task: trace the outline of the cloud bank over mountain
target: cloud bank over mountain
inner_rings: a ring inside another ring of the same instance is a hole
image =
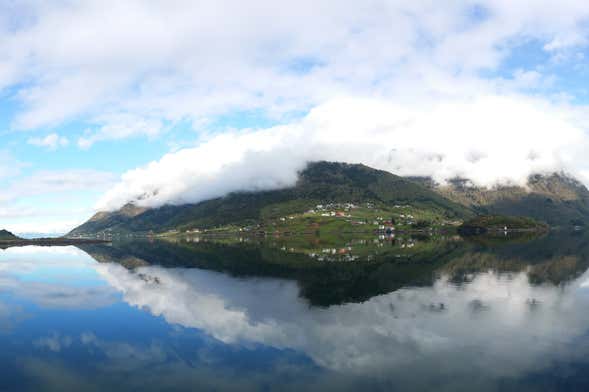
[[[197,146],[170,153],[159,160],[124,174],[119,184],[106,193],[98,205],[99,209],[116,209],[130,201],[142,206],[156,207],[165,204],[191,203],[225,195],[231,192],[275,189],[294,185],[298,173],[309,161],[328,160],[361,163],[401,175],[431,176],[439,182],[458,176],[468,178],[483,186],[508,183],[525,184],[530,174],[564,171],[587,182],[589,178],[589,159],[584,152],[589,146],[589,139],[583,124],[583,112],[577,108],[519,96],[481,96],[474,99],[424,103],[412,106],[384,100],[347,98],[333,100],[315,108],[300,121],[270,128],[235,131],[211,137]]]

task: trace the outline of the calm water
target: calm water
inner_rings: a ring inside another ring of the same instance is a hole
[[[481,390],[585,390],[589,389],[589,263],[589,235],[560,233],[537,239],[488,239],[472,242],[454,238],[343,239],[279,240],[255,243],[234,239],[221,243],[201,242],[133,242],[77,247],[17,247],[0,251],[0,390],[302,390]]]

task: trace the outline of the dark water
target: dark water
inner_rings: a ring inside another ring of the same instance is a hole
[[[496,238],[467,241],[457,238],[274,239],[260,243],[232,238],[219,242],[132,242],[77,247],[21,247],[0,251],[0,390],[30,391],[59,390],[158,390],[399,390],[476,391],[514,390],[589,390],[589,255],[589,234],[580,233],[554,233],[540,239]]]

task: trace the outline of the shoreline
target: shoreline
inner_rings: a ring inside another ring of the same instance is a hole
[[[84,244],[110,243],[110,240],[98,239],[82,239],[60,238],[39,238],[37,239],[27,239],[5,240],[0,240],[0,248],[4,248],[18,246],[28,246],[32,245],[41,246],[68,246]]]

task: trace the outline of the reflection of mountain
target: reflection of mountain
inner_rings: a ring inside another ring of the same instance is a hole
[[[365,302],[320,308],[307,306],[298,296],[297,286],[291,282],[278,279],[233,278],[225,274],[198,269],[149,267],[139,267],[132,271],[115,264],[98,264],[97,270],[109,284],[121,292],[125,301],[132,305],[162,317],[169,323],[202,330],[213,337],[228,344],[249,346],[253,343],[305,353],[319,366],[341,372],[350,377],[370,376],[372,388],[386,390],[393,385],[400,390],[430,390],[435,386],[449,391],[468,386],[470,390],[496,390],[499,382],[524,380],[527,373],[540,371],[553,362],[572,358],[578,348],[566,347],[589,329],[589,314],[578,311],[589,305],[582,278],[562,288],[549,285],[530,285],[525,273],[513,273],[509,277],[491,272],[477,274],[467,284],[456,286],[444,278],[434,281],[431,286],[402,288],[393,293],[374,297]]]
[[[454,283],[468,281],[473,273],[493,270],[501,273],[516,272],[525,272],[532,284],[563,284],[581,275],[589,266],[589,237],[582,234],[575,236],[556,232],[538,239],[521,242],[480,241],[475,243],[430,241],[424,250],[400,257],[400,250],[389,242],[369,259],[350,262],[321,261],[303,253],[290,253],[264,242],[253,244],[234,244],[207,242],[189,242],[173,243],[164,241],[144,242],[121,242],[110,245],[100,244],[88,244],[80,247],[98,261],[104,263],[117,263],[131,269],[143,266],[158,265],[169,267],[190,267],[228,273],[238,277],[269,277],[296,280],[300,288],[300,295],[308,300],[312,305],[325,306],[350,302],[358,302],[408,286],[426,286],[432,284],[436,276],[449,275]]]
[[[339,262],[319,261],[305,254],[297,253],[290,253],[262,244],[225,244],[209,242],[193,243],[173,243],[162,241],[153,242],[124,242],[107,245],[96,244],[79,246],[99,262],[112,262],[119,263],[129,268],[145,265],[161,265],[167,267],[193,267],[222,272],[241,277],[252,276],[294,279],[299,283],[302,296],[309,300],[310,304],[324,306],[341,303],[363,301],[380,294],[390,292],[406,285],[416,285],[431,284],[435,271],[460,247],[457,243],[443,243],[422,254],[398,258],[396,248],[388,244],[390,250],[382,252],[369,261],[349,262]]]
[[[4,290],[0,308],[0,327],[13,327],[21,316],[7,318],[15,311],[2,305],[36,304],[25,309],[36,318],[32,324],[22,320],[12,336],[1,335],[4,363],[12,363],[17,352],[28,365],[26,376],[50,390],[160,390],[324,390],[498,391],[563,390],[562,385],[574,385],[574,390],[586,390],[589,350],[585,340],[589,329],[589,272],[580,276],[587,251],[587,236],[555,233],[528,243],[464,242],[419,245],[428,252],[398,260],[396,247],[381,252],[376,260],[350,263],[330,263],[335,275],[362,285],[380,283],[379,291],[360,291],[370,297],[357,304],[335,296],[342,303],[323,307],[311,306],[301,295],[301,289],[316,272],[315,288],[326,279],[326,291],[339,281],[321,277],[328,264],[300,254],[292,254],[270,246],[248,245],[143,243],[87,246],[101,263],[72,247],[26,247],[0,252],[0,285]],[[546,271],[541,284],[531,279],[533,269]],[[88,309],[116,301],[94,312]],[[345,286],[345,295],[358,294]],[[42,298],[54,299],[60,303],[46,303]],[[413,268],[421,273],[402,275]],[[0,375],[15,373],[12,367]],[[54,290],[65,285],[72,290]],[[106,293],[111,302],[100,300]],[[269,354],[261,365],[258,358]],[[78,304],[69,307],[70,298]]]
[[[514,241],[501,243],[498,238],[485,241],[478,238],[469,247],[468,251],[452,259],[441,268],[440,273],[450,276],[453,282],[458,283],[469,280],[472,274],[493,270],[499,273],[526,272],[530,283],[535,284],[549,283],[556,285],[564,284],[582,275],[589,267],[589,237],[580,232],[575,235],[556,232],[546,236],[523,242]]]

